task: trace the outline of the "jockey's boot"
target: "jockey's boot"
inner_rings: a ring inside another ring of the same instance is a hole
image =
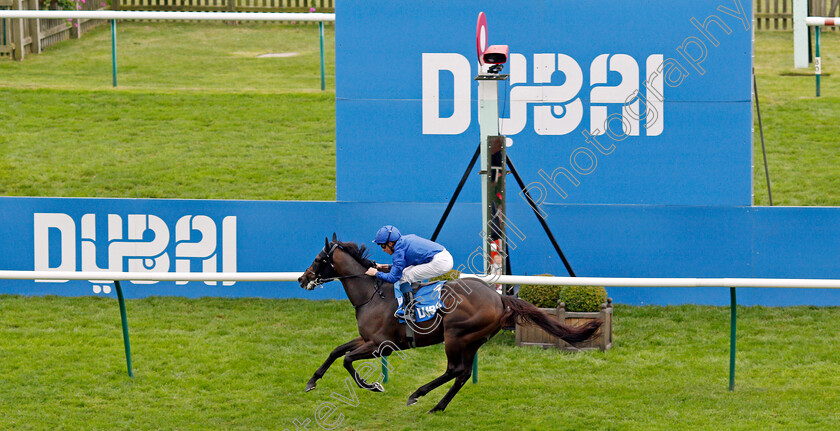
[[[409,288],[409,291],[403,294],[403,301],[405,305],[404,308],[405,312],[403,317],[405,320],[414,321],[414,312],[413,293]]]
[[[403,296],[403,301],[401,306],[396,310],[395,316],[402,319],[405,319],[407,314],[410,318],[412,314],[410,305],[412,300],[412,294],[411,287],[409,283],[401,283],[398,287]],[[404,312],[408,309],[409,313]]]

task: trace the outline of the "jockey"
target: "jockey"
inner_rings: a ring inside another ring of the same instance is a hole
[[[379,229],[373,242],[380,245],[387,254],[392,255],[393,262],[389,272],[380,272],[388,266],[377,264],[377,268],[369,268],[365,273],[370,276],[375,276],[381,280],[395,284],[403,295],[403,300],[395,315],[401,318],[405,316],[405,308],[411,299],[411,283],[439,276],[444,274],[453,268],[453,259],[450,253],[441,245],[434,242],[412,234],[402,235],[397,228],[391,225],[386,225]]]

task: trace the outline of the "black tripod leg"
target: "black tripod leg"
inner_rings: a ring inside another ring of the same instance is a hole
[[[755,103],[756,111],[760,133],[761,142],[764,164],[766,182],[768,191],[769,205],[773,206],[772,194],[771,190],[768,166],[763,131],[762,122],[760,113],[759,98],[755,73],[753,67],[753,88],[755,96]]]
[[[550,229],[543,218],[540,214],[536,204],[531,197],[525,185],[514,166],[509,156],[507,158],[507,164],[511,172],[514,176],[535,215],[536,215],[540,223],[547,235],[550,241],[566,268],[570,276],[577,277],[554,237]]]
[[[466,170],[463,175],[461,180],[451,198],[431,238],[431,241],[435,241],[441,230],[451,210],[471,172],[480,154],[480,144],[476,150]]]

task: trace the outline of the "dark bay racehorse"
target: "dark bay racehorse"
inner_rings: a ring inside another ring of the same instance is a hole
[[[571,343],[585,341],[601,326],[601,321],[594,321],[581,327],[567,326],[548,316],[528,302],[508,296],[502,296],[482,280],[469,278],[445,282],[441,290],[441,301],[443,305],[435,319],[411,325],[415,332],[415,348],[444,342],[448,363],[447,368],[443,375],[422,386],[409,396],[408,405],[416,403],[417,399],[454,378],[456,382],[431,412],[443,411],[455,395],[471,376],[473,360],[479,347],[515,319],[521,323],[534,323],[551,334]],[[350,301],[354,307],[360,336],[334,349],[322,366],[318,368],[307,384],[306,391],[312,390],[334,361],[343,356],[343,363],[359,387],[376,392],[384,391],[380,383],[369,384],[352,365],[354,361],[385,356],[411,348],[406,339],[406,327],[393,316],[397,306],[392,283],[380,285],[375,278],[364,275],[365,270],[376,265],[367,258],[365,247],[351,242],[339,242],[334,233],[332,241],[325,238],[325,246],[299,279],[302,288],[309,290],[327,281],[340,280]]]

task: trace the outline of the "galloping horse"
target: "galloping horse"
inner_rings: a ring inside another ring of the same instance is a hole
[[[350,301],[354,307],[360,336],[335,348],[324,363],[316,371],[305,387],[309,392],[337,358],[344,356],[344,365],[359,387],[376,392],[385,390],[378,382],[371,384],[364,380],[352,365],[354,361],[384,356],[410,348],[427,346],[444,342],[448,363],[444,374],[419,388],[409,396],[407,405],[412,405],[422,396],[453,379],[455,383],[430,413],[444,410],[455,395],[471,376],[473,360],[479,347],[515,319],[521,324],[534,323],[551,334],[571,343],[583,341],[591,337],[601,324],[598,320],[579,327],[567,326],[548,316],[528,302],[508,296],[501,296],[484,281],[473,278],[447,281],[441,289],[441,307],[436,318],[422,323],[410,323],[415,332],[415,345],[411,346],[407,340],[405,324],[400,324],[394,314],[397,304],[391,284],[380,285],[375,278],[364,275],[366,268],[374,267],[375,263],[368,259],[365,247],[351,242],[339,242],[334,233],[331,241],[325,238],[325,246],[298,280],[302,288],[311,290],[327,281],[340,280]]]

